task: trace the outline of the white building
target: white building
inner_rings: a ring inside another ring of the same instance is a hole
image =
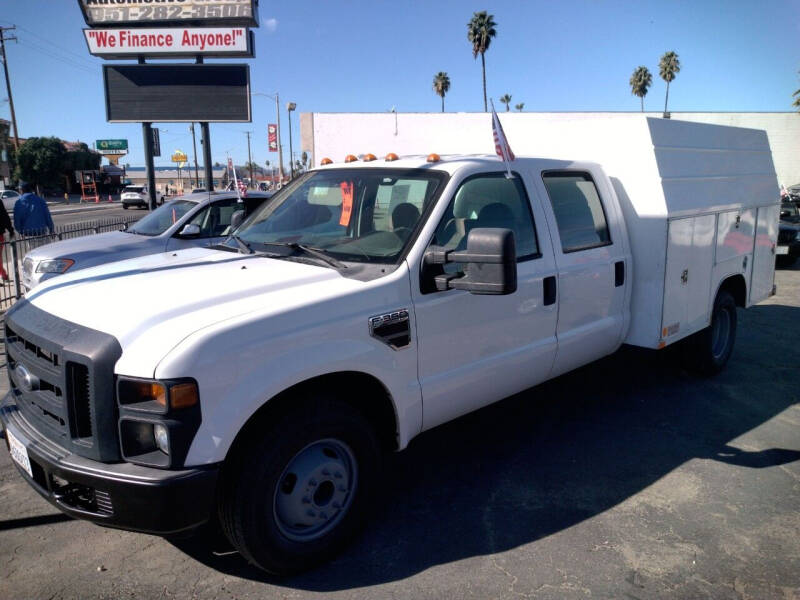
[[[301,137],[300,151],[307,151],[314,167],[326,156],[339,163],[349,154],[360,155],[370,152],[381,158],[391,151],[399,155],[439,153],[444,154],[494,153],[490,113],[388,113],[304,113],[300,115]],[[671,119],[762,129],[767,132],[779,183],[786,185],[800,184],[800,114],[792,112],[768,113],[672,112]],[[516,154],[524,155],[542,152],[535,143],[537,128],[553,129],[560,122],[580,120],[623,120],[642,116],[640,112],[548,113],[519,112],[501,112],[500,118],[511,148]],[[651,117],[661,117],[661,112],[643,113]]]

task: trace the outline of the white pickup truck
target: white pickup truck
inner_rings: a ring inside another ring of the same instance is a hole
[[[616,351],[624,343],[657,349],[683,339],[690,365],[703,374],[723,369],[734,345],[738,311],[772,294],[779,191],[764,132],[642,118],[635,135],[607,141],[610,171],[593,162],[518,157],[511,165],[512,178],[496,156],[350,158],[303,174],[247,219],[222,245],[155,254],[66,274],[37,287],[6,314],[5,329],[10,390],[0,409],[10,451],[24,479],[66,514],[114,527],[164,534],[190,529],[215,517],[243,557],[273,573],[288,573],[330,557],[358,529],[371,503],[382,452],[401,450],[419,433]],[[137,310],[121,314],[119,309],[138,297]]]

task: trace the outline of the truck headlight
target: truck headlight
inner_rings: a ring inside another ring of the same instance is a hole
[[[202,420],[197,381],[189,378],[162,380],[144,379],[120,376],[117,381],[117,400],[119,415],[120,448],[123,459],[134,464],[166,468],[175,468],[183,465],[195,434]]]
[[[75,261],[71,259],[66,258],[64,259],[60,259],[44,260],[39,262],[36,268],[36,273],[55,273],[62,274],[67,271],[70,267],[74,265]]]
[[[170,455],[168,433],[165,425],[157,422],[153,427],[154,438],[157,448],[165,454]]]

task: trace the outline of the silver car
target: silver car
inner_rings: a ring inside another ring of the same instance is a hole
[[[19,193],[13,190],[3,190],[0,194],[4,206],[8,214],[13,218],[13,212],[15,203],[19,199],[20,195]]]
[[[26,293],[42,282],[67,272],[116,261],[194,246],[208,246],[221,242],[243,219],[270,197],[269,193],[252,193],[240,200],[234,192],[214,192],[188,195],[163,205],[129,227],[123,230],[65,240],[38,247],[28,253],[23,260],[22,284]]]

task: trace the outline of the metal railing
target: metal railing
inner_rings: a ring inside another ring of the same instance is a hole
[[[2,267],[0,287],[0,313],[4,312],[25,293],[21,283],[22,265],[25,255],[32,249],[57,241],[123,229],[124,225],[133,223],[138,220],[139,216],[132,216],[82,222],[57,226],[53,234],[31,235],[25,236],[18,234],[13,238],[7,239],[0,244],[0,263]]]

